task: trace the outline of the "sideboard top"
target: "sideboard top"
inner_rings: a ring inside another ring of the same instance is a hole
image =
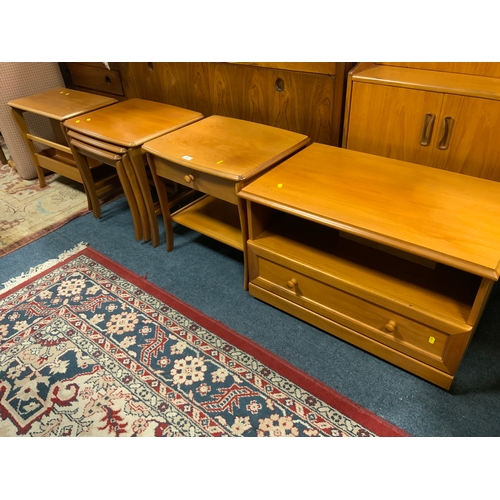
[[[481,74],[469,74],[454,72],[437,71],[430,69],[424,69],[417,67],[401,67],[383,64],[368,65],[364,63],[352,71],[352,82],[359,82],[409,88],[413,89],[483,98],[487,99],[500,100],[500,78]]]

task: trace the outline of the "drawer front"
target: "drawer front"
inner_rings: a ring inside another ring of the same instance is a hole
[[[168,179],[201,192],[208,194],[233,204],[237,205],[239,199],[236,193],[236,186],[234,181],[222,178],[202,172],[180,165],[175,164],[169,161],[156,157],[154,159],[157,176]]]
[[[394,349],[448,373],[454,372],[460,360],[454,359],[456,349],[450,349],[450,342],[453,343],[453,337],[462,337],[462,335],[450,335],[430,327],[331,286],[261,257],[257,257],[258,275],[252,283],[293,302],[367,336]],[[450,359],[446,359],[446,352],[452,352]]]
[[[119,96],[124,95],[121,79],[119,71],[106,69],[103,64],[98,66],[94,65],[78,63],[67,63],[67,70],[70,76],[72,85],[80,88],[84,88],[90,91],[95,91],[112,94]]]

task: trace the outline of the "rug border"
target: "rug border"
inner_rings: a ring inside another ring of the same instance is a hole
[[[47,274],[56,268],[66,264],[82,255],[88,256],[158,299],[164,301],[182,314],[256,358],[260,361],[336,409],[343,414],[357,422],[380,437],[411,437],[407,432],[372,412],[368,410],[291,364],[287,361],[222,323],[183,301],[142,276],[127,268],[91,247],[87,246],[81,250],[63,259],[7,290],[0,292],[0,298],[12,293]]]
[[[0,258],[5,256],[37,240],[50,233],[59,229],[68,223],[77,218],[85,215],[91,211],[87,206],[74,213],[70,214],[65,218],[40,229],[31,234],[24,237],[0,249]],[[45,177],[46,184],[45,188],[40,188],[40,192],[51,186],[54,181],[59,181],[60,177],[66,181],[71,180],[61,174],[53,172],[49,172]],[[38,187],[39,185],[39,181],[37,177],[30,179],[25,179],[21,177],[17,171],[16,172],[20,181],[26,183],[30,183]],[[87,198],[84,189],[77,189]],[[0,165],[0,168],[8,166],[13,170],[8,164]],[[72,181],[78,184],[82,184],[76,181]]]
[[[5,256],[45,236],[50,233],[59,229],[75,219],[82,216],[86,215],[91,212],[88,208],[84,208],[68,216],[68,218],[54,223],[35,232],[7,246],[6,250],[0,249],[0,258]]]

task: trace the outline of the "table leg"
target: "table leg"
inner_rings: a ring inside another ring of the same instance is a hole
[[[11,110],[11,114],[18,126],[23,139],[26,144],[36,169],[40,187],[42,188],[46,186],[45,177],[43,169],[39,166],[38,161],[36,157],[36,150],[32,142],[28,137],[29,132],[24,118],[24,111],[14,108],[10,108]]]
[[[130,196],[134,199],[138,209],[142,228],[142,236],[145,242],[151,240],[151,230],[148,218],[148,212],[136,174],[135,169],[129,154],[133,149],[123,156],[123,167],[129,182],[131,192]]]
[[[152,246],[156,248],[159,244],[159,232],[158,223],[150,186],[146,170],[147,161],[145,156],[142,152],[140,148],[135,148],[129,151],[130,160],[133,166],[138,183],[142,194],[142,198],[145,205],[149,221],[149,227],[151,232]]]
[[[166,238],[166,248],[167,252],[173,251],[174,246],[173,225],[170,210],[170,206],[167,191],[163,179],[157,176],[155,164],[153,155],[147,153],[147,160],[153,179],[154,184],[158,195],[165,228]]]
[[[3,149],[0,144],[0,161],[1,165],[5,165],[9,162],[8,161],[3,150]]]
[[[74,158],[78,168],[87,197],[88,207],[92,211],[95,218],[101,218],[101,208],[99,199],[96,191],[94,182],[87,159],[84,155],[80,153],[76,147],[70,142],[70,146]]]
[[[247,206],[246,201],[240,198],[238,201],[238,209],[241,229],[243,245],[244,263],[244,270],[243,289],[248,291],[248,286],[249,278],[247,252],[248,233],[248,229]]]
[[[122,156],[122,161],[117,161],[115,167],[131,212],[134,228],[136,241],[138,241],[144,238],[145,240],[144,233],[143,218],[139,206],[137,202],[137,198],[130,182],[130,177],[126,171],[124,164],[127,160],[127,156],[126,154]]]

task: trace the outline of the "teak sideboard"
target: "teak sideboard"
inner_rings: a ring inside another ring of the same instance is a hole
[[[307,147],[243,188],[238,194],[247,201],[249,239],[248,243],[249,291],[254,296],[446,389],[450,386],[480,318],[492,287],[500,272],[500,227],[497,222],[500,211],[500,183],[316,143]]]
[[[500,182],[500,74],[500,63],[394,63],[360,63],[349,73],[346,96],[346,108],[342,146],[349,149],[421,164]]]

